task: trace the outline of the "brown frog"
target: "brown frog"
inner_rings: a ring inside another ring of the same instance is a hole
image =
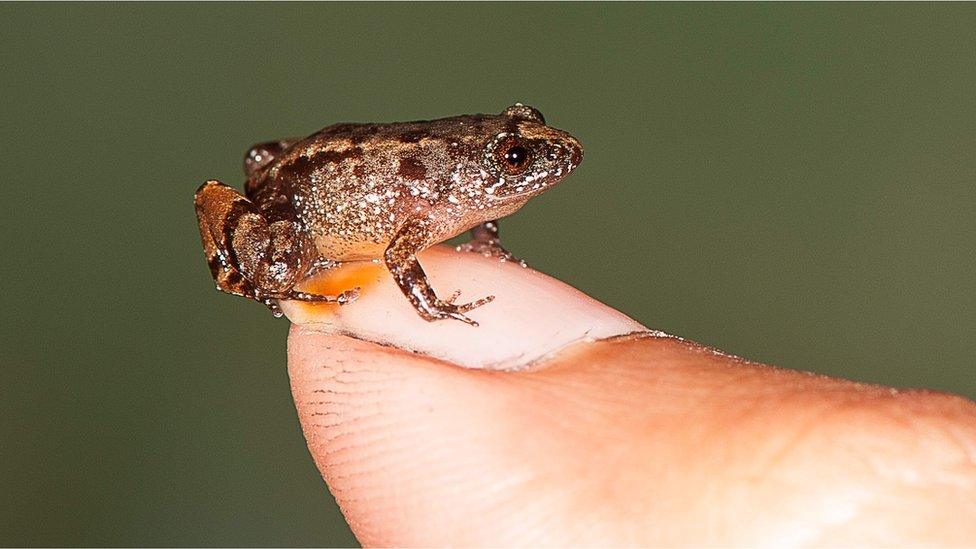
[[[203,245],[217,289],[263,302],[279,317],[278,300],[320,301],[346,303],[359,295],[355,288],[334,296],[305,293],[295,289],[296,284],[315,272],[348,261],[382,259],[398,285],[420,315],[428,321],[451,318],[478,325],[463,314],[492,300],[492,295],[466,304],[454,304],[457,295],[445,300],[435,294],[416,256],[419,251],[471,229],[473,240],[460,248],[513,260],[499,243],[497,219],[515,212],[531,198],[558,183],[579,165],[584,154],[581,144],[570,134],[547,126],[540,111],[518,103],[497,115],[469,115],[426,121],[381,124],[336,124],[303,139],[290,139],[257,144],[245,156],[245,195],[217,181],[208,181],[196,191],[195,203]]]

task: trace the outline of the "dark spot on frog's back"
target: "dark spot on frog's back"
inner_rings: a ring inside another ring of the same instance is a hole
[[[317,152],[312,156],[311,161],[312,165],[317,165],[331,163],[340,163],[348,159],[357,159],[363,157],[363,149],[360,147],[351,147],[346,149],[336,150],[322,150]]]
[[[382,130],[381,125],[371,124],[341,123],[327,127],[320,131],[316,137],[323,142],[339,139],[343,139],[347,140],[354,145],[360,145],[368,141],[374,136]]]
[[[398,140],[403,143],[416,143],[425,137],[429,136],[429,131],[420,129],[416,130],[412,130],[403,132],[397,136]]]
[[[408,179],[419,180],[425,179],[427,175],[427,171],[424,165],[416,158],[407,157],[400,160],[399,163],[398,174],[403,177]]]
[[[297,156],[281,166],[280,171],[292,174],[308,172],[312,165],[310,158],[305,156]]]
[[[306,177],[319,167],[328,164],[338,164],[349,159],[360,159],[363,155],[363,149],[359,147],[351,147],[346,149],[336,150],[319,150],[310,156],[300,155],[293,158],[282,164],[277,170],[277,176],[286,178],[299,179]]]

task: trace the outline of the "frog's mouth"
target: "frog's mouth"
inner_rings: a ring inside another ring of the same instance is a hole
[[[517,177],[507,176],[502,176],[494,183],[484,188],[486,194],[495,199],[500,200],[523,197],[530,197],[536,195],[557,184],[567,177],[579,164],[573,161],[574,156],[570,153],[564,156],[549,160],[527,175]]]
[[[563,178],[552,180],[547,172],[542,172],[536,176],[534,175],[516,183],[501,177],[498,182],[490,186],[485,187],[486,194],[495,199],[500,201],[522,197],[527,197],[540,193]]]

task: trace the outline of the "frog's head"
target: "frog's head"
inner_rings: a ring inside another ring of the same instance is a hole
[[[500,117],[504,123],[504,130],[493,135],[484,147],[482,165],[491,176],[491,180],[484,185],[484,192],[499,200],[515,199],[524,200],[543,192],[563,179],[581,163],[583,156],[583,148],[579,141],[566,132],[547,126],[541,112],[531,107],[516,103],[501,113]]]

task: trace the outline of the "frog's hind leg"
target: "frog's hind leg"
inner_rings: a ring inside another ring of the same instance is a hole
[[[195,204],[202,243],[210,271],[218,290],[235,295],[256,299],[257,292],[253,285],[248,281],[236,266],[236,261],[231,252],[224,234],[216,229],[226,222],[234,206],[235,197],[223,192],[219,187],[226,187],[216,182],[207,182],[195,194]]]
[[[282,299],[294,299],[305,301],[348,302],[355,298],[355,291],[345,292],[337,296],[329,296],[299,292],[292,287],[302,278],[312,264],[312,259],[294,223],[282,220],[269,224],[255,205],[236,190],[216,181],[208,181],[196,192],[195,203],[201,237],[213,277],[219,290],[260,301],[270,307],[277,317],[280,313],[275,302]]]

